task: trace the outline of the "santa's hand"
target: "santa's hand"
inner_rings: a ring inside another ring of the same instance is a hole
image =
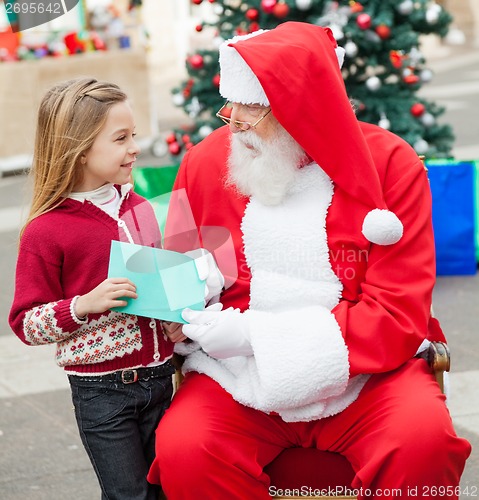
[[[211,253],[207,250],[202,248],[187,252],[185,254],[194,259],[195,265],[200,279],[205,281],[205,303],[207,304],[214,298],[218,298],[224,286],[225,281],[223,276],[217,265],[215,260]]]
[[[183,310],[182,317],[191,324],[183,325],[183,333],[191,339],[197,342],[206,353],[215,358],[222,359],[237,356],[249,356],[253,354],[250,340],[249,325],[245,316],[237,309],[229,308],[223,311],[214,308],[220,304],[215,304],[202,311],[196,311],[189,309]]]

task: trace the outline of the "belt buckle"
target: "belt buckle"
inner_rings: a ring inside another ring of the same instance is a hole
[[[138,375],[137,370],[133,369],[129,369],[127,370],[123,370],[121,373],[121,379],[123,383],[124,384],[128,384],[135,383],[138,379]]]

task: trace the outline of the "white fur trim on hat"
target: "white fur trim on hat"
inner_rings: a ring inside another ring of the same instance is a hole
[[[367,214],[363,221],[362,232],[366,239],[373,243],[380,245],[390,245],[398,242],[401,238],[403,234],[403,226],[401,222],[395,214],[389,210],[375,209]]]
[[[246,63],[239,53],[233,46],[236,42],[246,40],[267,32],[270,30],[259,30],[246,35],[236,36],[222,43],[219,48],[220,79],[219,92],[222,97],[230,101],[245,104],[259,104],[263,106],[269,106],[269,101],[258,79],[251,69]],[[344,61],[345,50],[341,47],[336,47],[335,50],[340,69]]]
[[[345,49],[342,47],[339,46],[335,48],[335,50],[336,56],[338,60],[338,64],[341,69],[343,64],[344,63],[345,55]]]
[[[219,49],[220,79],[219,91],[221,96],[230,101],[245,104],[259,104],[265,106],[269,106],[269,101],[258,79],[235,48],[234,49],[231,45],[237,42],[260,35],[269,30],[259,30],[247,35],[236,36],[231,39],[224,42]]]

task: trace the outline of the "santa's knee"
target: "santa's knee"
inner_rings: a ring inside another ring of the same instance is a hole
[[[406,427],[402,428],[401,436],[397,437],[396,441],[398,445],[395,454],[398,460],[405,464],[406,468],[414,470],[417,464],[424,468],[428,464],[434,464],[437,466],[445,465],[451,461],[451,453],[455,447],[456,436],[451,427],[444,427],[432,421],[420,428],[411,430]]]
[[[433,408],[416,408],[409,417],[397,422],[383,441],[382,454],[379,450],[381,464],[378,468],[382,471],[377,477],[390,478],[395,477],[394,481],[398,481],[402,486],[399,476],[406,485],[434,485],[438,484],[457,485],[470,452],[469,443],[456,435],[447,408],[440,404]]]

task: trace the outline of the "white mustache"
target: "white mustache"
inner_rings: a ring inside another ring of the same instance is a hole
[[[266,205],[277,205],[283,200],[297,175],[299,160],[304,154],[303,150],[285,130],[282,128],[277,130],[275,135],[266,139],[259,138],[254,131],[245,131],[232,135],[231,150],[229,161],[229,183],[235,186],[240,193],[247,196],[254,196],[262,203]]]
[[[244,131],[233,135],[232,139],[233,143],[240,143],[243,147],[251,146],[257,150],[260,151],[265,148],[266,145],[264,140],[257,136],[256,132],[250,131]]]

